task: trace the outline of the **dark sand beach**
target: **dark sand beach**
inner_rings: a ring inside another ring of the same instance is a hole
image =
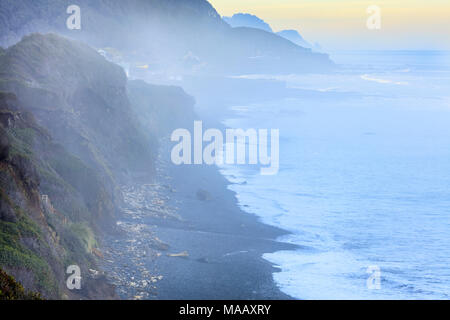
[[[157,179],[150,184],[129,187],[126,191],[128,203],[124,216],[120,219],[119,226],[124,232],[119,235],[109,237],[105,242],[103,268],[112,282],[116,285],[118,293],[122,299],[246,299],[291,299],[277,288],[272,275],[277,269],[261,257],[265,253],[296,248],[289,244],[277,242],[276,238],[287,232],[261,223],[256,216],[246,213],[239,208],[234,192],[227,189],[229,183],[214,166],[175,166],[162,156],[157,163]],[[161,152],[165,156],[171,153]]]
[[[184,166],[170,169],[174,176],[173,185],[177,191],[176,196],[181,202],[179,213],[184,222],[179,225],[160,225],[158,232],[160,239],[170,244],[172,252],[188,252],[189,256],[185,258],[163,257],[155,262],[164,277],[159,284],[159,298],[164,299],[285,299],[290,298],[281,293],[273,282],[272,273],[277,270],[260,256],[264,253],[293,248],[274,240],[285,232],[258,222],[257,218],[239,209],[234,193],[226,188],[228,183],[215,167],[195,166]],[[197,194],[198,190],[207,190],[207,200],[201,200]]]
[[[262,258],[262,254],[283,250],[294,250],[299,247],[286,243],[278,242],[277,238],[288,232],[262,223],[257,216],[247,213],[240,208],[235,193],[227,188],[230,184],[216,166],[198,165],[175,165],[170,161],[171,147],[175,144],[166,138],[160,142],[159,158],[156,162],[156,176],[152,182],[123,187],[127,204],[118,226],[123,231],[120,236],[111,236],[104,240],[105,250],[104,268],[111,282],[116,285],[119,296],[123,299],[218,299],[241,299],[246,300],[291,299],[291,297],[281,292],[272,278],[278,268]],[[232,117],[233,113],[221,99],[224,93],[208,97],[199,93],[208,91],[201,88],[196,90],[191,88],[198,98],[196,109],[206,128],[224,128],[221,119]],[[242,81],[231,81],[232,86],[240,85]],[[223,106],[212,111],[211,106]],[[244,81],[251,84],[255,81]]]

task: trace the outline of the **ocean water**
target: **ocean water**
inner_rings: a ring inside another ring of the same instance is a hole
[[[282,291],[299,299],[450,299],[450,53],[446,52],[344,52],[332,54],[332,58],[341,68],[331,75],[247,76],[254,78],[273,78],[286,81],[290,87],[305,89],[317,94],[305,94],[305,98],[276,100],[258,104],[231,106],[235,115],[224,122],[230,128],[280,128],[280,172],[274,176],[261,176],[257,168],[245,166],[222,166],[221,171],[233,184],[229,187],[235,191],[243,209],[260,217],[263,222],[285,229],[293,233],[278,240],[300,245],[298,250],[267,254],[263,257],[277,266],[280,270],[273,276]],[[369,265],[380,268],[380,289],[370,289],[367,285]]]

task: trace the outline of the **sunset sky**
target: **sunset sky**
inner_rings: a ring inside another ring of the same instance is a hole
[[[443,49],[450,50],[450,0],[389,0],[375,1],[357,0],[353,1],[341,0],[210,0],[210,2],[222,16],[229,16],[237,12],[250,13],[256,15],[270,24],[274,31],[286,29],[296,29],[310,42],[318,42],[327,49],[428,49]],[[370,30],[365,26],[369,15],[366,11],[370,5],[378,5],[382,11],[382,25],[380,30]]]

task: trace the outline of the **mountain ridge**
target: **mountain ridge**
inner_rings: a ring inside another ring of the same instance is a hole
[[[115,0],[94,3],[88,0],[79,0],[77,4],[81,11],[81,30],[67,30],[66,21],[69,16],[66,12],[66,2],[61,0],[52,1],[51,5],[49,0],[14,0],[14,6],[7,0],[0,3],[0,28],[4,30],[0,36],[0,46],[8,46],[20,40],[23,36],[33,32],[49,33],[53,32],[82,41],[96,48],[112,47],[126,53],[127,60],[134,62],[145,60],[152,63],[153,72],[166,72],[171,69],[173,73],[189,74],[193,73],[208,74],[212,73],[229,75],[229,70],[239,70],[243,73],[248,73],[246,62],[251,62],[250,58],[259,55],[264,57],[270,53],[280,57],[293,57],[294,61],[284,60],[276,61],[269,58],[265,64],[260,64],[258,72],[262,73],[266,72],[264,65],[272,64],[284,72],[289,67],[291,72],[306,72],[315,68],[319,71],[332,69],[333,64],[327,55],[322,55],[292,47],[276,47],[279,42],[265,34],[258,37],[265,37],[263,42],[253,38],[250,33],[241,33],[227,24],[207,0],[131,0],[126,2]],[[195,56],[199,63],[192,65],[186,65],[186,55]],[[246,50],[235,46],[236,42],[245,45]]]
[[[228,23],[231,27],[235,28],[236,27],[250,27],[260,29],[268,32],[273,33],[273,31],[269,24],[265,22],[265,21],[254,15],[246,13],[237,13],[230,17],[222,17],[223,20]]]

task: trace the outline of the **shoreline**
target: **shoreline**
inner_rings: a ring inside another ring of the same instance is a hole
[[[264,223],[258,215],[247,212],[239,205],[236,193],[228,188],[233,184],[222,174],[218,166],[198,165],[190,165],[174,166],[170,160],[170,149],[160,152],[168,157],[164,162],[172,179],[171,184],[176,190],[176,203],[180,208],[179,215],[186,220],[184,224],[170,222],[161,225],[158,234],[161,239],[167,239],[175,252],[187,252],[189,257],[168,258],[166,255],[156,261],[159,270],[164,270],[169,276],[159,283],[160,290],[159,299],[226,300],[289,300],[295,298],[282,292],[272,275],[282,270],[262,257],[266,254],[286,250],[294,250],[300,248],[296,245],[277,241],[281,236],[288,235],[289,231]],[[235,115],[229,106],[235,104],[230,101],[222,101],[223,94],[208,96],[201,93],[207,92],[196,84],[187,91],[200,100],[196,104],[197,119],[202,120],[205,128],[218,128],[225,131],[224,120]],[[281,95],[285,96],[286,92],[278,87],[284,88],[286,84],[276,81],[255,81],[244,81],[251,86],[268,85],[270,91],[282,91]],[[227,83],[228,89],[244,83],[233,79]],[[187,275],[180,275],[178,270],[187,270]],[[248,103],[256,101],[255,97],[248,97]],[[170,146],[171,142],[162,142],[162,146]],[[224,86],[215,83],[215,88]]]
[[[111,236],[106,239],[104,269],[110,282],[116,285],[118,294],[122,299],[201,300],[286,300],[296,299],[282,292],[275,281],[273,275],[282,271],[262,256],[278,251],[299,249],[297,245],[277,241],[282,235],[289,235],[289,231],[265,223],[257,215],[247,212],[240,206],[235,192],[228,188],[232,184],[220,171],[220,167],[204,165],[173,165],[170,159],[172,142],[167,138],[160,140],[159,156],[155,163],[156,175],[152,182],[144,181],[139,185],[126,186],[129,200],[120,221],[121,236]],[[235,115],[229,107],[234,102],[221,100],[221,96],[206,97],[196,92],[198,88],[192,92],[199,100],[196,105],[196,118],[203,121],[205,127],[225,129],[222,121]],[[260,81],[246,80],[250,86],[266,83],[273,89],[274,81]],[[232,87],[242,82],[233,80],[228,84]],[[210,109],[213,104],[223,107]],[[279,94],[286,96],[285,88]],[[254,96],[244,100],[255,101]],[[281,89],[276,84],[275,90]]]
[[[187,223],[182,225],[168,224],[159,228],[158,236],[169,244],[174,252],[187,252],[190,257],[184,258],[163,257],[156,262],[160,270],[164,270],[168,275],[159,285],[161,290],[160,299],[213,299],[217,300],[230,299],[253,299],[257,300],[276,299],[293,299],[280,291],[273,279],[273,273],[279,270],[261,256],[266,253],[297,248],[295,246],[275,241],[279,237],[289,232],[262,223],[257,216],[245,212],[239,206],[234,192],[228,189],[229,183],[216,166],[188,166],[176,167],[172,166],[170,170],[174,177],[173,184],[177,191],[177,198],[182,201],[179,214]],[[206,192],[206,200],[197,195]],[[182,274],[177,270],[182,270],[187,274]]]
[[[176,166],[161,156],[156,165],[157,176],[152,183],[131,187],[128,197],[128,205],[118,225],[122,231],[120,235],[112,235],[104,239],[104,257],[101,268],[106,272],[108,280],[116,286],[116,290],[121,299],[182,300],[287,300],[293,298],[281,292],[273,278],[273,273],[280,270],[263,258],[263,254],[283,250],[292,250],[298,248],[294,245],[279,242],[275,239],[289,232],[262,223],[257,216],[243,211],[239,206],[234,192],[227,188],[230,184],[216,166]],[[169,156],[171,152],[160,152]]]

